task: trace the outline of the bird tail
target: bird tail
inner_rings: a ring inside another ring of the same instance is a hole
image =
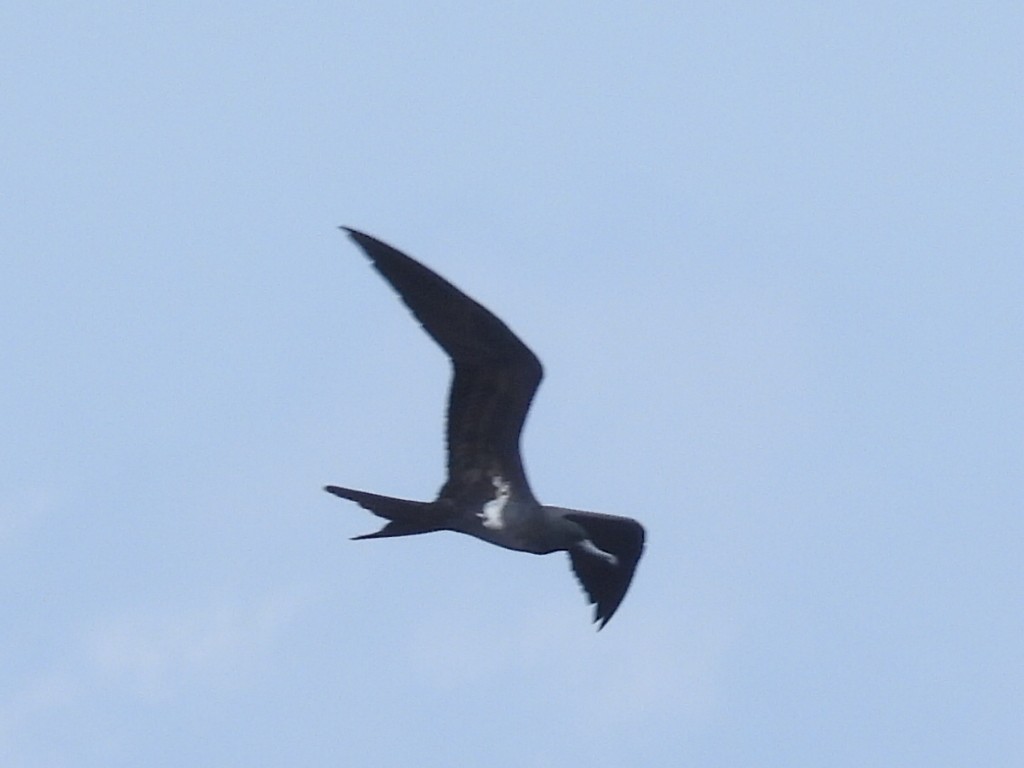
[[[434,504],[385,496],[336,486],[327,486],[323,489],[341,498],[353,501],[374,514],[389,521],[383,528],[374,533],[353,537],[356,540],[413,535],[432,532],[445,529],[444,518]]]

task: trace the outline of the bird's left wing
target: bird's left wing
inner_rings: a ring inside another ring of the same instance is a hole
[[[645,530],[639,522],[631,518],[576,510],[560,510],[564,517],[582,526],[596,547],[615,556],[617,561],[614,565],[598,556],[579,549],[569,549],[571,565],[590,602],[595,605],[594,620],[599,624],[598,629],[603,628],[618,609],[630,585],[644,548]]]

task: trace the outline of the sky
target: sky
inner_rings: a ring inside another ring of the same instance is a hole
[[[654,3],[51,3],[6,4],[0,14],[0,760],[6,768],[121,766],[867,766],[1024,765],[1024,116],[1024,11],[1018,2]],[[649,542],[628,596],[600,634],[563,555],[527,556],[451,534],[352,543],[379,521],[320,489],[328,483],[429,500],[444,480],[443,423],[449,364],[337,225],[361,228],[420,258],[503,318],[544,361],[546,374],[522,438],[531,485],[542,502],[632,516],[644,522]]]

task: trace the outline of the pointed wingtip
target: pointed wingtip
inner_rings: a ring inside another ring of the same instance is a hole
[[[605,627],[615,612],[615,609],[612,609],[611,613],[606,613],[599,604],[594,604],[594,613],[592,622],[595,626],[595,631],[600,631],[605,628]]]
[[[376,261],[372,252],[377,248],[383,247],[388,250],[394,250],[372,236],[361,231],[347,226],[342,225],[337,228],[349,236],[349,238],[358,245],[370,259]]]
[[[352,239],[358,243],[365,241],[372,241],[376,239],[360,230],[344,225],[339,225],[338,229],[348,235]]]

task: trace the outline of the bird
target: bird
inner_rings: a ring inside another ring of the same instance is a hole
[[[359,540],[417,535],[440,531],[455,531],[507,549],[541,555],[564,551],[589,603],[594,606],[593,621],[601,630],[617,611],[629,587],[645,545],[645,529],[638,521],[627,517],[540,504],[530,488],[520,451],[520,438],[530,405],[544,373],[539,359],[498,317],[431,269],[401,251],[359,230],[340,227],[358,245],[379,274],[388,282],[429,336],[448,354],[452,367],[446,418],[447,476],[435,500],[428,502],[396,498],[329,484],[323,490],[359,505],[387,522],[380,530],[352,538]]]

